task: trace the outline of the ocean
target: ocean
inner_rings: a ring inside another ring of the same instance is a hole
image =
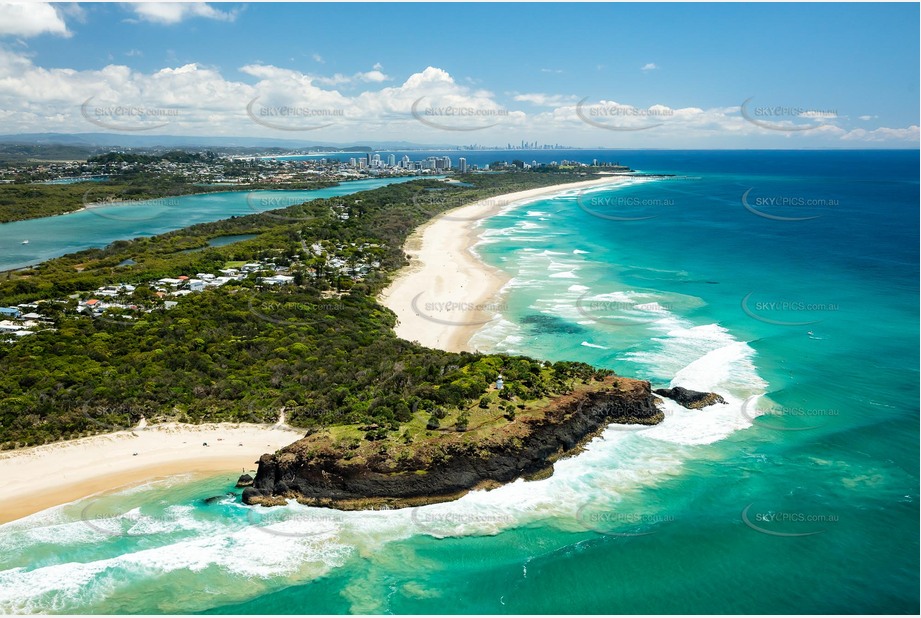
[[[509,275],[501,312],[472,339],[482,352],[507,351],[552,360],[580,360],[651,381],[654,388],[676,386],[718,392],[728,403],[696,411],[665,402],[666,420],[656,427],[611,426],[581,454],[557,463],[553,477],[469,494],[456,502],[393,511],[343,512],[292,505],[273,509],[245,506],[229,495],[204,504],[203,499],[231,491],[235,476],[168,478],[71,503],[0,527],[0,611],[78,613],[534,613],[917,613],[919,609],[918,343],[919,339],[918,151],[619,151],[617,160],[642,171],[676,175],[613,188],[574,192],[511,207],[484,222],[477,254]]]

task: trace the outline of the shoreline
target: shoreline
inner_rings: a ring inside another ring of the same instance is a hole
[[[2,505],[0,509],[0,525],[98,493],[173,475],[192,473],[249,472],[256,469],[256,462],[265,452],[273,452],[303,437],[303,432],[285,425],[266,425],[239,423],[219,423],[196,425],[166,423],[39,446],[0,452],[0,476],[4,481]]]
[[[501,291],[511,278],[504,272],[482,261],[472,250],[480,240],[480,223],[512,205],[543,198],[568,191],[610,185],[627,184],[633,176],[613,175],[599,179],[560,184],[490,197],[442,213],[417,228],[408,236],[402,250],[410,256],[410,264],[397,272],[393,280],[379,295],[378,301],[396,314],[398,319],[394,331],[401,338],[432,348],[453,352],[475,352],[469,345],[474,333],[493,320],[501,307]]]

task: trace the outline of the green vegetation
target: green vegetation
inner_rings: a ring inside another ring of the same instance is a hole
[[[32,144],[9,142],[0,142],[0,165],[7,164],[20,164],[39,161],[63,161],[84,160],[93,151],[93,147],[87,145],[49,144]]]
[[[290,266],[297,285],[263,289],[253,277],[183,298],[176,307],[110,319],[90,318],[74,313],[75,301],[42,303],[42,312],[53,318],[54,328],[0,346],[0,443],[5,449],[131,427],[143,416],[149,420],[274,422],[282,408],[290,425],[324,428],[340,440],[411,443],[422,431],[471,431],[488,418],[514,417],[521,402],[541,402],[554,393],[568,393],[576,383],[607,375],[579,362],[549,364],[522,357],[441,352],[398,339],[391,330],[396,317],[374,300],[395,270],[406,263],[401,247],[407,235],[436,211],[439,201],[418,199],[438,191],[447,207],[497,194],[585,179],[585,175],[514,173],[462,176],[472,187],[447,186],[435,180],[398,184],[351,196],[319,200],[281,210],[194,226],[156,237],[122,241],[49,261],[32,270],[10,273],[0,283],[0,306],[43,300],[51,301],[125,281],[137,285],[135,300],[156,307],[147,283],[163,277],[216,271],[231,261],[269,260]],[[259,234],[251,240],[189,253],[184,250],[205,247],[207,239],[232,234]],[[333,256],[348,264],[376,264],[360,275],[330,266]],[[501,372],[506,386],[501,392],[490,387]],[[309,248],[318,243],[327,251],[319,256]]]
[[[87,158],[87,163],[109,164],[113,163],[150,164],[164,161],[174,163],[214,162],[218,159],[217,155],[210,151],[205,153],[189,152],[181,150],[175,150],[157,154],[143,154],[116,152],[111,152]]]

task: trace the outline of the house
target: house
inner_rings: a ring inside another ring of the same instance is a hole
[[[263,277],[261,280],[262,283],[270,285],[285,285],[293,283],[295,277],[284,275],[275,275],[268,277]]]
[[[165,286],[176,287],[180,285],[184,280],[177,278],[162,278],[156,282]]]
[[[194,292],[199,292],[204,290],[205,285],[205,281],[198,279],[189,279],[187,283],[188,283],[188,289]]]
[[[0,317],[10,317],[16,319],[20,318],[21,314],[21,309],[14,307],[0,307]]]
[[[242,272],[254,272],[259,270],[263,268],[261,264],[255,263],[247,263],[242,266]]]

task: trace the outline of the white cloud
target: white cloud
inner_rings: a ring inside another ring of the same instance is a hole
[[[564,71],[560,69],[542,68],[539,70],[544,73],[562,74]]]
[[[190,17],[200,17],[223,21],[235,21],[238,11],[234,10],[229,12],[221,11],[203,2],[186,3],[174,2],[143,2],[129,5],[142,20],[168,25],[176,24]]]
[[[862,115],[858,117],[858,118],[863,121],[867,121],[878,118],[878,116],[876,115]]]
[[[882,127],[868,131],[864,129],[855,129],[848,132],[841,136],[841,140],[871,142],[905,141],[918,143],[920,135],[918,125],[912,125],[905,128],[892,128]]]
[[[653,70],[657,70],[659,67],[654,63],[648,63],[641,67],[641,70],[645,72]]]
[[[321,64],[325,64],[325,60],[324,59],[320,54],[316,53],[315,53],[310,57],[316,62]]]
[[[336,73],[331,76],[316,76],[311,78],[315,83],[327,86],[334,86],[359,82],[370,83],[379,83],[388,81],[392,78],[379,70],[380,65],[378,62],[373,70],[365,72],[359,72],[349,76],[340,73]]]
[[[331,76],[321,76],[313,77],[312,80],[318,84],[329,86],[335,86],[343,84],[347,84],[353,81],[353,77],[347,76],[341,73],[337,73]]]
[[[271,65],[256,64],[239,67],[242,79],[229,79],[213,68],[196,64],[178,64],[145,73],[116,62],[92,71],[37,66],[31,56],[0,47],[0,118],[7,133],[100,131],[92,119],[108,106],[136,106],[166,112],[163,127],[150,133],[181,135],[286,136],[275,126],[291,131],[317,125],[316,133],[286,135],[333,141],[404,139],[423,142],[492,143],[518,142],[524,134],[536,139],[578,145],[627,145],[635,147],[775,147],[787,144],[818,147],[863,144],[904,146],[918,143],[918,126],[854,128],[846,118],[823,119],[821,126],[798,132],[775,131],[745,120],[738,105],[707,108],[655,105],[645,107],[617,101],[579,102],[573,96],[549,93],[508,93],[501,101],[492,92],[456,79],[443,69],[429,66],[405,78],[401,83],[388,80],[381,67],[347,76],[321,77]],[[257,109],[336,110],[333,118],[275,117],[263,125],[246,107]],[[475,112],[470,116],[434,115],[420,122],[419,111],[448,107]],[[111,131],[129,130],[124,123],[138,122],[137,118],[125,117]],[[359,92],[339,92],[337,84],[361,85]],[[450,134],[445,129],[477,131]],[[807,119],[793,119],[794,124],[803,125]],[[592,105],[601,113],[589,115]]]
[[[527,93],[514,95],[513,100],[520,102],[527,102],[538,106],[549,107],[559,107],[575,101],[577,97],[570,95],[551,95],[540,93]]]
[[[24,37],[31,37],[46,33],[54,34],[62,36],[71,36],[64,21],[58,11],[48,2],[0,2],[0,35],[10,35]]]
[[[360,81],[378,83],[390,80],[391,78],[376,68],[374,70],[356,74],[355,78]],[[379,68],[379,64],[374,66]]]

